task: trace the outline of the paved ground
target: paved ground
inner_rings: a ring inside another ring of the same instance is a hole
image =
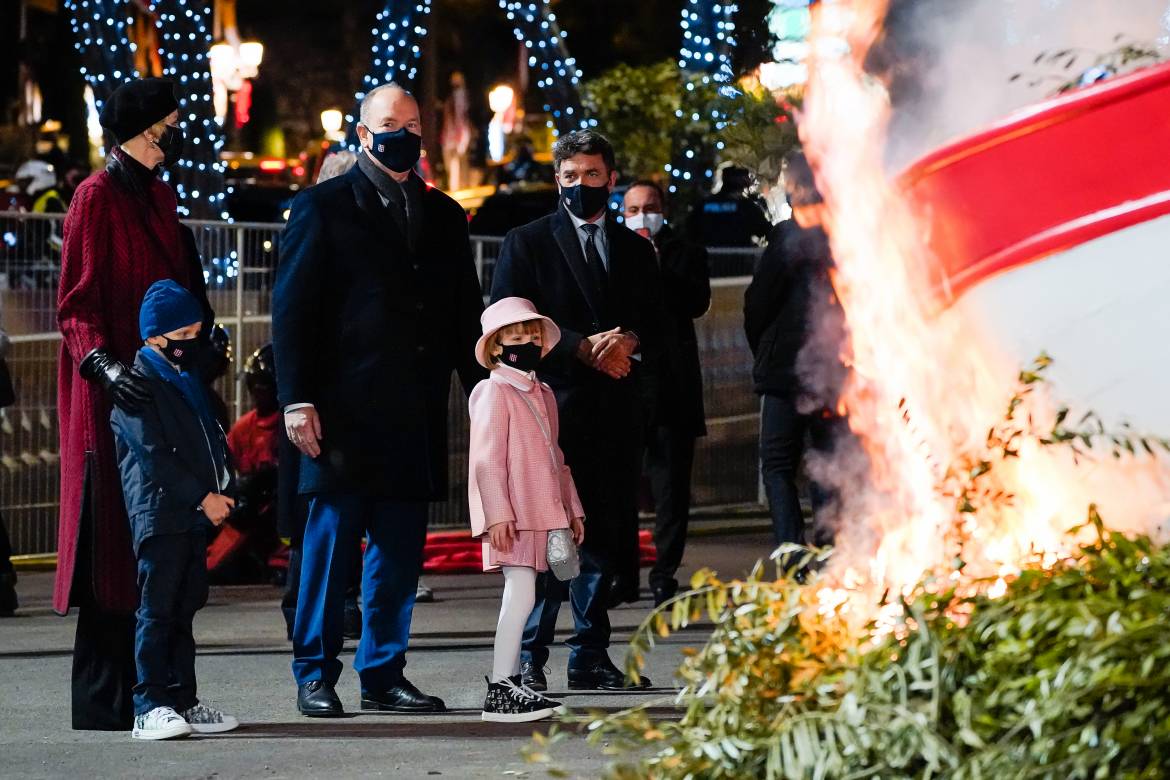
[[[50,612],[51,573],[22,574],[18,587],[23,607],[17,618],[0,621],[0,777],[317,777],[472,778],[546,774],[526,764],[518,753],[534,729],[531,724],[510,726],[479,721],[501,581],[496,575],[464,575],[427,578],[439,601],[416,608],[408,675],[422,690],[442,696],[453,712],[442,717],[356,715],[335,721],[310,721],[295,711],[295,689],[289,670],[290,655],[275,589],[260,587],[213,587],[210,603],[196,619],[200,692],[204,700],[238,716],[244,726],[233,734],[169,743],[134,743],[127,733],[74,732],[69,729],[69,681],[74,618],[58,618]],[[706,564],[728,575],[744,573],[770,547],[768,534],[695,537],[687,551],[686,573]],[[669,700],[672,672],[682,646],[701,641],[702,631],[676,636],[653,656],[647,672],[660,688],[648,694],[563,695],[563,700],[575,709],[615,709],[652,699]],[[607,760],[579,739],[558,752],[576,778],[599,778]],[[614,660],[620,664],[624,651],[618,645],[646,614],[649,601],[612,612],[615,629]],[[358,690],[351,668],[353,646],[347,642],[339,691],[347,708],[356,710]],[[552,693],[565,692],[565,649],[553,648]],[[565,608],[560,628],[569,627]]]

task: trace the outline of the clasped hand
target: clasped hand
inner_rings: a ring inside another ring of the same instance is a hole
[[[629,375],[631,368],[631,357],[637,348],[638,340],[630,334],[622,332],[620,326],[588,337],[580,343],[579,356],[587,365],[615,379],[619,379]]]

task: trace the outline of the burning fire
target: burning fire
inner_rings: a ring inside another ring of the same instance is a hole
[[[863,60],[882,30],[887,0],[822,0],[812,22],[812,64],[802,123],[802,137],[831,214],[828,229],[838,269],[833,281],[848,321],[851,375],[840,401],[868,457],[869,489],[846,483],[840,463],[812,464],[819,477],[838,488],[843,506],[834,557],[818,600],[821,613],[833,612],[864,621],[876,617],[881,595],[902,593],[928,573],[996,595],[1024,561],[1040,556],[1051,562],[1072,552],[1080,540],[1067,532],[1083,520],[1090,502],[1097,502],[1108,525],[1115,530],[1152,533],[1166,514],[1167,473],[1154,458],[1093,458],[1076,465],[1069,450],[1024,441],[1017,457],[996,464],[991,477],[1009,498],[960,517],[954,500],[937,489],[950,465],[983,446],[988,430],[1002,419],[1020,367],[1002,356],[983,335],[978,322],[966,321],[953,309],[939,313],[931,304],[928,271],[933,261],[912,210],[882,166],[891,107],[884,86],[863,71]],[[1029,412],[1042,419],[1053,414],[1040,393],[1029,398]],[[962,538],[962,572],[955,568],[956,534]]]

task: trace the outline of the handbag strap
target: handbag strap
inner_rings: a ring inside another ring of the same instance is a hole
[[[552,440],[550,426],[546,424],[545,419],[540,415],[532,401],[524,391],[518,391],[521,397],[536,419],[545,440],[546,444],[554,470],[559,471],[559,465]],[[539,384],[535,387],[539,388]]]

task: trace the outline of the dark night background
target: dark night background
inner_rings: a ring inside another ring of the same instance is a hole
[[[238,21],[242,38],[260,40],[265,46],[264,61],[254,89],[253,126],[282,126],[290,153],[320,132],[320,112],[327,107],[352,108],[353,94],[370,64],[371,27],[383,4],[381,0],[357,0],[336,4],[313,0],[238,0]],[[466,74],[474,121],[487,123],[486,92],[498,81],[515,81],[519,46],[504,12],[495,0],[434,0],[418,76],[412,87],[423,103],[428,133],[438,132],[438,106],[447,93],[449,74],[457,69]],[[552,4],[568,46],[586,80],[619,63],[638,65],[677,57],[681,36],[679,14],[686,0],[560,0]],[[17,68],[22,55],[33,66],[44,95],[44,116],[60,119],[80,145],[75,154],[85,148],[84,111],[79,99],[83,86],[66,11],[52,0],[28,0],[29,45],[24,53],[18,45],[19,0],[3,0],[0,15],[0,102],[8,120],[16,100]],[[741,0],[736,19],[740,44],[735,53],[737,70],[741,72],[767,58],[766,16],[771,0]],[[527,109],[540,110],[539,91],[529,87]],[[59,6],[56,14],[41,9]],[[240,140],[250,147],[255,137]]]

